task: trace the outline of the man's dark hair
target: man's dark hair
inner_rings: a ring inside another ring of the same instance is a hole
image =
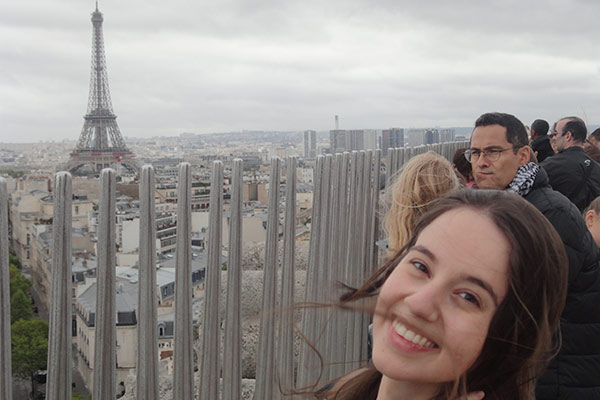
[[[531,128],[531,130],[535,132],[535,137],[547,135],[547,133],[549,129],[549,123],[546,121],[541,119],[537,119],[532,123]]]
[[[590,135],[590,137],[592,137],[598,141],[600,141],[600,128],[595,129]]]
[[[499,125],[506,128],[506,140],[515,147],[515,155],[518,148],[528,145],[528,136],[525,127],[522,122],[513,115],[505,113],[493,112],[491,113],[486,113],[482,115],[476,120],[475,127],[495,125]]]
[[[575,142],[583,143],[587,136],[587,129],[585,123],[581,118],[574,116],[564,117],[559,120],[567,120],[567,122],[563,128],[563,132],[559,132],[559,134],[563,135],[570,131],[572,135]]]

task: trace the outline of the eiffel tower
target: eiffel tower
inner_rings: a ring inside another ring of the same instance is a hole
[[[102,29],[103,15],[98,9],[98,4],[96,1],[96,9],[92,14],[93,31],[90,85],[87,113],[84,117],[85,121],[77,145],[70,155],[66,169],[75,173],[81,166],[88,165],[97,173],[104,168],[116,168],[120,165],[137,172],[139,168],[134,155],[126,146],[116,121],[116,116],[113,112],[108,82]]]

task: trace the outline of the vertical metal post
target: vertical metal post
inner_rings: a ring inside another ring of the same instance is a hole
[[[328,303],[331,299],[329,294],[331,289],[330,274],[330,249],[331,235],[330,228],[332,224],[331,202],[332,200],[332,166],[333,156],[329,153],[325,158],[321,183],[321,199],[320,204],[321,212],[320,233],[321,243],[319,250],[316,266],[316,273],[315,278],[318,286],[317,293],[317,301],[321,303]],[[327,338],[330,327],[328,321],[330,314],[330,310],[326,309],[316,309],[316,318],[317,340],[313,343],[321,354],[326,354]],[[321,380],[328,380],[329,374],[329,365],[324,365]]]
[[[97,269],[97,292],[95,324],[95,332],[93,398],[98,399],[116,399],[116,318],[117,312],[116,308],[115,271],[116,256],[115,241],[115,197],[116,175],[113,169],[103,169],[101,173],[101,196],[99,210]]]
[[[256,370],[256,386],[254,396],[254,400],[273,399],[276,393],[275,388],[275,322],[274,313],[276,301],[278,253],[279,210],[280,174],[281,162],[279,157],[273,157],[271,160],[267,225],[267,231],[265,255],[262,309]]]
[[[317,283],[317,262],[321,238],[320,235],[321,213],[320,202],[321,204],[321,196],[323,168],[325,157],[321,155],[318,155],[313,175],[313,203],[311,221],[311,232],[308,258],[309,257],[306,275],[305,302],[309,303],[317,301],[319,287]],[[317,355],[309,345],[313,345],[317,337],[316,328],[316,310],[307,308],[302,311],[302,332],[306,340],[301,342],[299,355],[297,375],[297,387],[302,388],[316,383],[319,373],[318,369],[320,365]]]
[[[0,399],[12,400],[12,388],[11,347],[10,298],[9,252],[8,229],[8,194],[6,180],[0,177],[0,349],[3,349],[0,353]]]
[[[219,393],[220,364],[219,359],[219,347],[221,335],[219,315],[219,300],[222,265],[221,261],[222,251],[222,221],[223,199],[223,163],[216,160],[213,164],[212,178],[210,191],[209,226],[209,233],[206,278],[206,287],[204,303],[204,317],[202,341],[201,370],[201,375],[199,399],[218,399]]]
[[[179,166],[177,218],[175,299],[174,366],[173,398],[180,400],[190,400],[194,399],[193,390],[194,386],[193,375],[193,353],[192,340],[193,336],[192,329],[193,320],[192,307],[191,268],[191,167],[189,163],[181,163]]]
[[[55,176],[54,189],[53,228],[53,252],[51,302],[50,312],[48,357],[47,366],[47,398],[53,400],[65,399],[71,396],[72,345],[71,266],[72,189],[71,176],[68,172],[60,172]]]
[[[380,189],[381,167],[381,159],[382,155],[381,150],[377,150],[374,152],[373,165],[373,171],[371,192],[370,221],[368,245],[369,247],[367,251],[367,276],[369,276],[377,270],[378,262],[378,253],[379,253],[375,244],[378,240],[379,214],[379,199]]]
[[[334,234],[337,242],[334,255],[335,261],[332,266],[336,267],[332,280],[344,282],[345,277],[344,270],[348,231],[347,227],[348,211],[348,169],[350,157],[350,153],[346,152],[341,155],[341,160],[335,160],[338,164],[336,181],[338,185],[337,192],[337,201],[334,206],[337,211],[337,216],[336,229]],[[345,359],[346,335],[347,325],[347,313],[344,311],[334,310],[333,320],[334,326],[331,337],[332,341],[330,344],[333,350],[330,359],[333,364],[330,367],[330,378],[340,377],[344,372],[345,368],[343,362]]]
[[[137,400],[159,400],[159,384],[157,318],[156,275],[156,222],[154,168],[150,165],[142,166],[139,192],[140,204],[139,264],[138,319],[137,381]]]
[[[233,159],[233,173],[231,203],[231,214],[228,247],[229,247],[227,275],[227,292],[225,326],[223,377],[223,400],[237,400],[242,398],[241,391],[242,372],[241,363],[241,281],[242,225],[242,181],[243,161],[239,159]]]
[[[348,231],[344,271],[344,283],[351,284],[355,282],[354,269],[354,263],[356,256],[355,248],[356,244],[355,235],[355,229],[358,219],[357,205],[358,189],[358,176],[359,152],[353,151],[351,155],[351,169],[349,187],[349,200],[347,226]],[[357,316],[355,312],[347,310],[346,315],[347,327],[346,334],[345,361],[346,359],[345,368],[346,372],[354,368],[353,362],[357,361],[354,350],[354,346],[357,340],[356,337],[357,333],[354,329],[355,323]]]
[[[282,274],[281,278],[282,282],[280,305],[281,312],[279,321],[278,344],[278,358],[280,386],[284,391],[289,391],[294,388],[294,366],[293,362],[294,352],[294,336],[293,329],[294,325],[292,307],[294,300],[295,278],[295,245],[296,223],[296,175],[297,161],[295,157],[287,157],[286,162],[285,215]],[[274,395],[279,395],[279,390],[276,386]],[[285,399],[293,399],[293,396],[289,396]]]

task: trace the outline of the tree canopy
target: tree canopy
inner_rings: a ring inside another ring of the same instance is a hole
[[[15,265],[11,264],[10,267],[10,293],[11,297],[19,290],[28,295],[31,283],[26,277],[22,275]]]
[[[31,304],[31,299],[23,291],[19,289],[11,296],[11,324],[13,324],[19,320],[27,320],[31,318],[33,314]]]
[[[47,362],[48,342],[48,323],[40,319],[33,319],[29,320],[20,320],[11,325],[12,355],[12,363],[13,375],[23,379],[31,379],[32,375],[37,371],[46,369]]]

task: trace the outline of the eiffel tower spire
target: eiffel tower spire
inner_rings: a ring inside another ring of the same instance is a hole
[[[103,15],[98,8],[98,4],[96,0],[96,7],[91,19],[93,25],[92,48],[92,56],[89,94],[87,112],[84,117],[85,121],[75,149],[71,154],[67,169],[74,170],[86,164],[90,165],[97,172],[106,167],[115,167],[117,163],[122,163],[131,169],[137,170],[137,163],[133,160],[134,156],[126,146],[116,121],[116,116],[113,111],[108,81],[102,25],[104,20]]]

